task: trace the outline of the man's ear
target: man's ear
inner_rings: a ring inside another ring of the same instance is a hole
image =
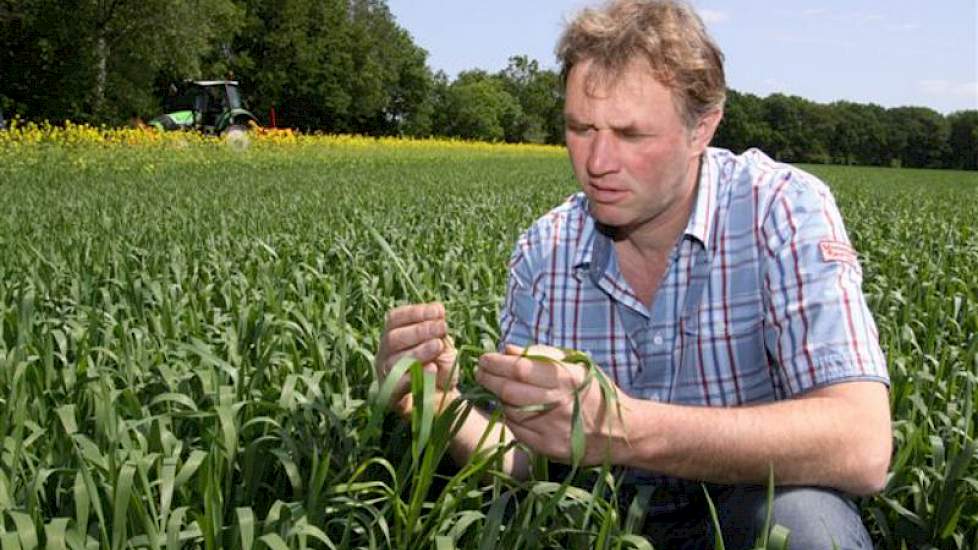
[[[723,112],[722,108],[718,108],[703,115],[694,128],[691,136],[692,140],[691,147],[698,153],[702,153],[710,143],[723,116]]]

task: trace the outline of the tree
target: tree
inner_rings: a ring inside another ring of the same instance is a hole
[[[223,37],[234,33],[241,20],[241,14],[232,0],[18,0],[6,2],[0,22],[0,51],[7,52],[4,65],[18,68],[6,73],[0,87],[0,93],[12,99],[22,113],[31,117],[58,120],[70,119],[97,122],[121,123],[134,114],[148,114],[155,112],[159,101],[155,83],[161,73],[197,76],[201,71],[201,59],[213,53]]]
[[[519,141],[541,143],[563,143],[563,99],[559,76],[553,71],[541,70],[537,61],[530,59],[524,55],[510,57],[508,66],[497,75],[502,80],[505,90],[519,102],[523,115],[517,124],[512,138]]]
[[[938,168],[942,165],[948,146],[948,140],[950,133],[947,120],[933,109],[920,107],[901,107],[887,110],[888,127],[896,141],[892,142],[902,167]]]
[[[312,129],[346,130],[352,102],[350,75],[355,69],[352,54],[347,47],[348,16],[346,0],[309,1],[305,0],[245,0],[240,3],[246,14],[246,25],[230,46],[234,53],[233,70],[242,80],[248,102],[257,113],[267,113],[273,107],[277,110],[279,124],[307,130]]]
[[[426,65],[427,52],[415,45],[406,31],[397,26],[390,11],[382,0],[352,0],[351,5],[351,45],[356,69],[352,92],[357,101],[353,103],[352,124],[359,131],[371,134],[384,134],[401,133],[402,126],[412,123],[416,131],[420,131],[424,124],[412,118],[429,95],[431,86],[431,74]]]
[[[776,159],[788,162],[812,161],[820,155],[825,156],[824,148],[815,142],[815,135],[811,112],[814,104],[800,97],[777,93],[769,96],[763,100],[764,119],[771,130],[765,149]]]
[[[247,103],[261,119],[274,107],[281,125],[312,131],[421,136],[438,135],[511,142],[563,143],[563,90],[558,74],[524,55],[513,56],[504,70],[491,74],[481,70],[464,71],[451,83],[444,73],[433,74],[426,64],[427,54],[395,20],[384,0],[0,0],[0,102],[7,116],[120,125],[134,115],[155,116],[170,84],[183,79],[237,77]],[[965,111],[944,117],[930,109],[912,106],[886,110],[877,105],[841,102],[825,105],[778,93],[763,99],[729,89],[724,117],[713,143],[739,152],[757,146],[783,161],[978,169],[978,111]]]
[[[712,143],[717,146],[726,148],[739,153],[753,147],[762,147],[770,141],[771,130],[764,117],[762,99],[752,94],[742,94],[732,89],[728,91],[723,118]]]
[[[829,106],[833,112],[834,126],[828,141],[830,154],[833,162],[844,164],[861,164],[880,165],[889,164],[885,150],[887,145],[884,122],[885,110],[879,106],[840,101]]]
[[[4,10],[0,22],[0,65],[5,70],[0,83],[0,95],[11,110],[7,114],[17,113],[22,116],[63,120],[67,118],[81,118],[84,112],[90,61],[76,42],[72,48],[72,40],[74,20],[67,16],[71,6],[52,1],[18,1],[4,3]]]
[[[245,28],[233,45],[236,73],[249,76],[253,86],[249,95],[250,103],[262,114],[274,106],[283,125],[304,129],[377,134],[410,133],[424,135],[430,130],[432,76],[425,64],[427,53],[415,45],[406,31],[397,26],[385,3],[379,0],[240,0],[247,15]]]
[[[523,113],[519,102],[506,90],[502,80],[479,70],[462,72],[445,90],[442,104],[436,106],[439,115],[435,126],[438,134],[466,139],[490,141],[518,141]]]
[[[949,134],[949,145],[945,167],[958,169],[973,170],[978,170],[978,111],[974,110],[954,112],[947,117],[950,129]]]

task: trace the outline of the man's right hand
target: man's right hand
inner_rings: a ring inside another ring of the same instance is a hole
[[[411,356],[420,362],[425,370],[436,373],[436,388],[435,403],[439,410],[457,398],[457,372],[453,372],[457,353],[447,331],[444,306],[438,303],[401,306],[388,312],[383,333],[375,360],[375,370],[381,385],[397,361],[405,356]],[[396,384],[389,404],[401,417],[408,417],[414,408],[410,389],[410,376],[406,374]]]

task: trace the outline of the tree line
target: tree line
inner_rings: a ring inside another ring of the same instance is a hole
[[[9,117],[121,125],[136,117],[144,119],[160,114],[162,100],[170,83],[190,78],[237,78],[249,107],[267,123],[273,110],[278,125],[308,131],[360,133],[370,135],[445,136],[488,141],[562,143],[563,135],[561,85],[559,75],[525,56],[514,56],[503,71],[466,70],[453,79],[427,67],[427,53],[399,26],[383,0],[0,0],[0,107]],[[738,151],[757,146],[782,161],[940,168],[978,169],[978,110],[962,111],[945,116],[927,107],[884,108],[877,105],[846,102],[819,104],[799,97],[776,94],[763,98],[730,89],[724,120],[713,143]]]

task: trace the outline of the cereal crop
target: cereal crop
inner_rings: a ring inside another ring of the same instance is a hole
[[[304,136],[285,131],[256,134],[244,148],[197,135],[22,125],[0,135],[0,544],[4,548],[531,548],[640,548],[641,505],[620,501],[614,469],[581,470],[573,480],[549,479],[543,467],[532,481],[518,482],[497,471],[501,448],[491,442],[467,465],[457,468],[445,454],[453,420],[470,406],[458,402],[444,416],[421,418],[410,426],[371,408],[372,361],[387,309],[417,297],[445,302],[452,336],[461,351],[462,383],[478,398],[470,372],[480,351],[495,348],[509,252],[520,230],[577,188],[561,148],[334,136]],[[859,502],[879,548],[978,549],[978,226],[978,173],[809,166],[832,186],[864,267],[866,292],[878,324],[893,383],[894,456],[885,492]],[[398,267],[373,232],[397,255]]]

